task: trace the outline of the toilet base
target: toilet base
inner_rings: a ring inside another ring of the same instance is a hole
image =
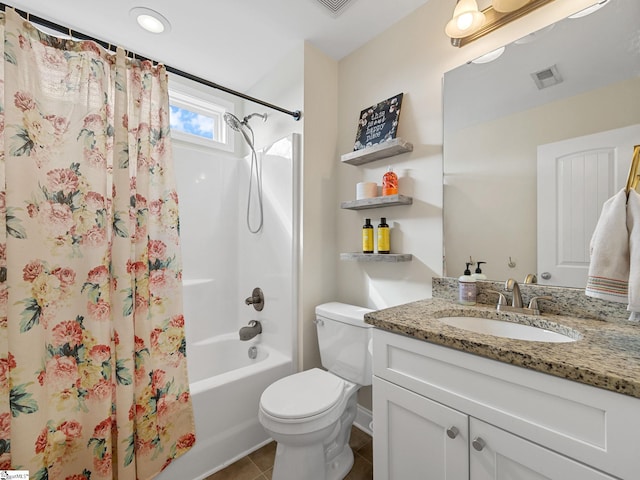
[[[349,445],[345,445],[343,451],[328,464],[326,463],[324,450],[321,445],[317,448],[286,446],[279,443],[276,452],[276,459],[272,476],[273,480],[343,480],[352,468],[354,461],[354,455]]]
[[[326,480],[343,480],[347,475],[351,469],[354,463],[354,454],[348,443],[343,450],[331,463],[331,465],[326,465]]]

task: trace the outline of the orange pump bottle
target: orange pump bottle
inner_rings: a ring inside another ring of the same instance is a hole
[[[393,171],[391,167],[388,167],[388,171],[383,175],[382,186],[382,195],[385,196],[398,194],[398,177]]]

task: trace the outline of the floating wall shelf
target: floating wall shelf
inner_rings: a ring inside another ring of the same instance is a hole
[[[380,159],[385,158],[412,151],[414,146],[401,138],[396,138],[386,142],[345,154],[341,155],[341,162],[353,165],[360,165]]]
[[[377,208],[385,207],[389,206],[410,205],[413,203],[412,197],[397,194],[394,195],[390,195],[349,201],[341,202],[341,208],[344,209],[357,210]]]
[[[357,252],[350,253],[340,253],[340,260],[369,262],[386,262],[390,263],[407,262],[412,260],[412,254],[365,254]]]

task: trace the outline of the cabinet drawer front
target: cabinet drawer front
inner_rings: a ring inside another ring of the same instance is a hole
[[[640,406],[640,400],[586,385],[433,344],[375,329],[374,334],[374,374],[380,377],[475,417],[481,419],[561,453],[618,476],[631,479],[640,471],[640,443],[632,439],[632,433],[640,431],[640,417],[637,413]]]

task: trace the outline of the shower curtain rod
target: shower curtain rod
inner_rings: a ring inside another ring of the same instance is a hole
[[[198,83],[224,92],[251,102],[273,109],[291,116],[297,121],[301,119],[301,110],[291,111],[226,87],[165,64],[164,67],[169,72]],[[60,25],[53,22],[0,2],[0,10],[4,12],[6,7],[12,8],[24,18],[28,20],[59,32],[81,40],[90,40],[99,44],[104,48],[110,51],[115,52],[116,46],[110,43]],[[143,56],[127,50],[134,59],[145,60],[151,61],[155,63],[162,63]]]

